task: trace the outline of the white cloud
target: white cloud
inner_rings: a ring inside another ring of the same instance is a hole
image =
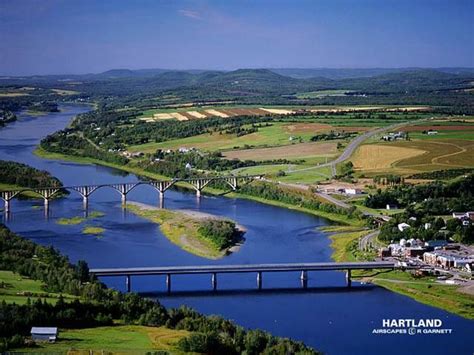
[[[178,11],[179,14],[186,17],[196,20],[202,20],[202,18],[199,12],[185,9],[182,9]]]

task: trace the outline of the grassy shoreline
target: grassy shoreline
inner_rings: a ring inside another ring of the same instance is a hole
[[[236,198],[241,198],[258,202],[274,206],[281,207],[325,218],[334,222],[349,225],[359,226],[363,223],[359,220],[351,219],[344,215],[317,210],[314,210],[288,204],[281,202],[235,192],[228,192],[213,188],[205,187],[205,193],[227,197]],[[70,161],[82,164],[95,164],[109,167],[154,179],[170,180],[165,176],[148,172],[138,168],[134,167],[125,166],[117,164],[105,162],[97,159],[73,156],[57,153],[51,153],[39,147],[33,153],[41,158],[48,159]],[[189,185],[178,183],[175,185],[183,188],[190,189]]]
[[[358,279],[375,284],[392,292],[398,293],[411,298],[418,302],[444,310],[469,319],[474,319],[474,296],[460,292],[460,286],[446,285],[437,283],[435,277],[425,277],[419,278],[413,277],[410,273],[401,271],[395,271],[375,273],[372,271],[353,271],[352,276]],[[363,254],[357,255],[357,242],[360,237],[369,233],[368,231],[352,231],[337,232],[330,236],[333,260],[338,262],[363,260],[366,256]]]
[[[228,254],[230,248],[224,249],[220,249],[209,240],[205,238],[199,230],[200,223],[200,219],[192,217],[179,211],[160,209],[155,209],[147,208],[141,204],[130,202],[127,206],[127,210],[141,217],[149,220],[159,225],[162,232],[172,243],[178,246],[182,249],[192,254],[213,260],[221,258]]]

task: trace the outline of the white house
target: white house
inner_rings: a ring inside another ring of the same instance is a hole
[[[344,189],[345,193],[346,194],[351,195],[355,195],[363,193],[362,192],[362,190],[358,188],[346,188]]]
[[[400,231],[402,232],[411,227],[410,226],[410,225],[406,223],[399,223],[401,224],[397,224],[399,225],[397,226]]]

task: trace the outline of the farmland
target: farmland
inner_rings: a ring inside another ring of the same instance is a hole
[[[301,159],[310,158],[316,156],[331,157],[337,154],[337,144],[333,142],[329,143],[325,142],[313,142],[309,143],[293,144],[292,145],[269,148],[249,149],[228,151],[224,153],[224,157],[228,159],[253,160],[257,161],[262,160],[285,159]]]
[[[381,143],[373,143],[360,146],[352,158],[356,171],[366,174],[385,173],[411,174],[428,171],[452,169],[470,167],[474,167],[474,124],[468,120],[456,123],[452,120],[437,120],[406,127],[401,129],[409,133],[410,140]],[[430,130],[435,132],[427,134]]]
[[[220,117],[224,118],[247,115],[261,116],[276,115],[292,115],[303,112],[308,113],[338,113],[342,112],[381,111],[392,112],[400,110],[407,112],[423,112],[431,110],[426,106],[307,106],[271,106],[249,105],[240,105],[230,106],[189,106],[151,109],[143,111],[138,118],[147,122],[151,122],[166,119],[176,119],[182,121],[196,119],[202,119],[212,117]]]
[[[238,137],[232,134],[223,134],[209,133],[158,143],[152,143],[136,146],[132,146],[127,149],[132,152],[140,151],[145,152],[153,152],[157,149],[177,149],[181,147],[191,148],[191,147],[207,151],[226,150],[253,147],[275,146],[280,145],[289,145],[293,142],[289,139],[292,137],[308,141],[310,137],[317,133],[326,132],[336,128],[328,124],[308,123],[294,123],[278,122],[271,125],[262,127],[256,132]]]

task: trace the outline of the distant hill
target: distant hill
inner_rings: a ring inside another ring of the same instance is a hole
[[[306,69],[294,68],[286,68],[268,69],[281,75],[297,78],[304,79],[316,77],[322,77],[336,80],[341,79],[371,77],[378,76],[387,74],[407,72],[421,70],[425,70],[427,69],[411,67],[412,68],[364,68],[360,69],[356,68],[310,68]],[[474,73],[474,68],[431,68],[430,70],[454,74],[470,74]]]
[[[339,85],[343,86],[348,89],[368,91],[390,92],[443,90],[461,88],[469,86],[469,82],[474,78],[474,72],[461,75],[429,69],[419,69],[407,71],[391,73],[367,78],[356,78],[346,79],[338,81]]]
[[[240,69],[233,71],[204,71],[196,70],[174,71],[163,69],[145,69],[141,70],[115,69],[98,74],[41,76],[14,78],[2,78],[0,85],[37,86],[48,88],[57,88],[78,91],[83,98],[111,96],[134,98],[143,96],[151,100],[159,95],[170,95],[185,100],[239,100],[246,97],[263,98],[260,102],[287,102],[298,93],[323,90],[341,89],[355,91],[354,95],[361,93],[372,95],[378,93],[391,93],[404,94],[408,93],[449,91],[473,87],[474,69],[470,68],[414,69],[279,69],[278,71],[267,69]]]

